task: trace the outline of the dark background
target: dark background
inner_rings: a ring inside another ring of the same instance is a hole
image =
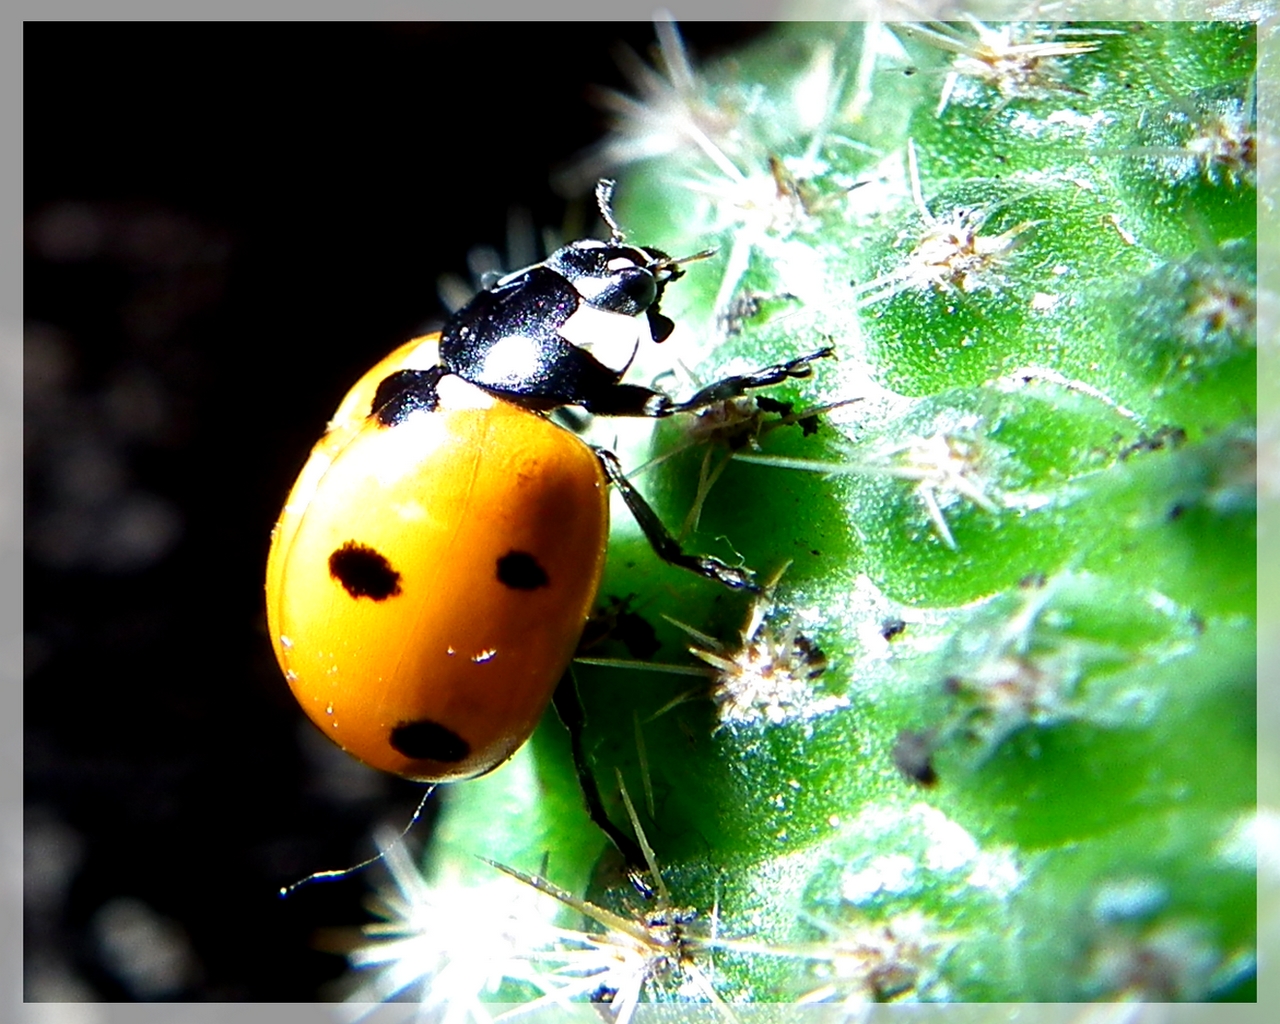
[[[345,389],[384,352],[443,318],[435,283],[442,272],[466,274],[466,252],[477,243],[502,247],[509,207],[528,208],[536,225],[561,226],[568,207],[549,185],[550,172],[600,137],[605,118],[586,98],[591,83],[629,90],[610,50],[620,40],[643,54],[654,40],[650,24],[25,24],[25,271],[25,963],[27,999],[309,1000],[331,996],[344,959],[316,948],[323,928],[364,923],[368,874],[277,898],[277,888],[314,870],[345,866],[373,852],[368,837],[376,822],[403,825],[418,800],[419,788],[355,766],[305,722],[278,673],[265,632],[261,579],[271,526],[293,477]],[[695,57],[753,33],[755,25],[682,25]]]

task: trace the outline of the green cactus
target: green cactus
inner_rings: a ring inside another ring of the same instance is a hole
[[[509,766],[447,791],[423,880],[402,858],[381,913],[387,922],[353,957],[377,999],[424,981],[427,1001],[481,1015],[483,999],[611,998],[621,1016],[635,1001],[1252,999],[1255,962],[1255,301],[1254,26],[1247,24],[986,25],[975,22],[913,26],[796,24],[693,74],[669,25],[640,117],[622,121],[601,159],[651,152],[619,181],[617,218],[632,238],[678,254],[718,245],[715,259],[691,265],[666,305],[683,327],[636,375],[651,380],[677,360],[701,380],[834,345],[840,357],[721,414],[648,425],[600,423],[654,506],[691,548],[750,566],[771,586],[755,601],[657,562],[629,517],[617,510],[603,595],[628,622],[647,621],[661,647],[632,653],[621,630],[576,668],[588,760],[615,824],[642,833],[661,871],[639,892],[584,811],[564,730],[552,715]]]

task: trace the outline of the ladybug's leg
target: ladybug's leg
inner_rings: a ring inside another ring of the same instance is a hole
[[[634,385],[616,384],[580,403],[591,412],[603,415],[626,415],[664,417],[681,412],[691,412],[742,395],[750,390],[774,385],[791,378],[803,378],[811,375],[811,361],[832,356],[835,348],[828,346],[810,354],[746,374],[729,377],[702,388],[689,399],[679,402],[660,392]]]
[[[828,346],[813,353],[747,374],[725,378],[701,389],[685,402],[670,402],[654,415],[663,416],[684,412],[696,411],[719,402],[740,396],[747,391],[780,383],[790,378],[806,378],[812,373],[811,362],[817,359],[834,356],[834,347]]]
[[[586,761],[583,739],[585,716],[572,671],[565,672],[554,693],[553,702],[559,716],[570,736],[572,755],[579,784],[583,794],[589,816],[621,853],[630,870],[643,869],[645,864],[643,852],[635,840],[618,828],[607,816],[595,777]]]
[[[773,385],[789,379],[810,376],[812,361],[834,355],[834,347],[828,346],[813,353],[747,374],[725,378],[699,390],[688,400],[678,402],[661,393],[633,385],[616,385],[603,391],[592,400],[581,404],[594,413],[664,417],[680,412],[691,412],[741,395],[750,390]],[[684,552],[653,510],[626,477],[615,455],[605,449],[595,448],[596,453],[608,478],[618,489],[632,514],[658,556],[669,563],[682,567],[734,589],[760,592],[749,571],[730,566],[713,557],[693,555]]]
[[[626,477],[616,456],[606,449],[594,448],[609,481],[617,487],[629,509],[657,555],[663,560],[734,589],[759,592],[760,588],[751,579],[751,571],[730,566],[713,557],[688,554],[682,550],[678,542],[671,534],[645,499]]]

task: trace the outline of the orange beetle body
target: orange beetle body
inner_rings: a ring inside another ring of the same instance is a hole
[[[291,688],[307,715],[347,752],[375,767],[420,781],[458,780],[482,774],[507,760],[530,735],[573,655],[599,587],[607,535],[608,514],[606,480],[595,453],[573,434],[534,413],[457,380],[442,390],[440,408],[390,427],[352,411],[369,408],[378,382],[434,346],[430,337],[398,349],[353,387],[301,474],[275,530],[268,566],[267,606],[273,646]]]

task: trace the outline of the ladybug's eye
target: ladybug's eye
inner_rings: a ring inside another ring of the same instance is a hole
[[[638,315],[653,305],[658,296],[657,284],[653,275],[647,270],[633,266],[628,269],[615,271],[609,274],[577,281],[574,285],[591,306],[628,315]]]
[[[545,264],[566,278],[587,303],[594,307],[627,315],[640,315],[658,299],[659,287],[650,266],[650,252],[633,247],[583,240],[564,247],[553,254]]]

